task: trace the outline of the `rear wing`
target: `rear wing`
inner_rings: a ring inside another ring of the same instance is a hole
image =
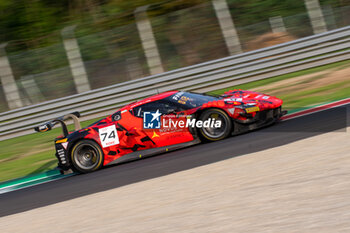
[[[69,133],[65,121],[71,119],[73,120],[75,128],[75,131],[81,129],[80,120],[79,122],[80,113],[79,112],[75,112],[62,116],[38,126],[34,128],[35,131],[40,132],[45,132],[50,130],[56,125],[59,123],[60,123],[62,128],[64,137],[66,137]]]

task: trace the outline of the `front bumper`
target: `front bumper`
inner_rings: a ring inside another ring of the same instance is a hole
[[[256,114],[244,113],[240,115],[246,119],[234,119],[239,123],[244,124],[248,124],[262,122],[269,121],[273,119],[275,119],[275,120],[280,118],[288,112],[286,111],[282,111],[281,107],[280,107],[273,109],[269,109],[261,111],[257,111]]]
[[[250,115],[246,115],[246,120],[234,119],[233,124],[234,122],[234,130],[232,134],[235,135],[247,132],[253,130],[268,126],[274,124],[274,123],[279,121],[279,120],[283,115],[287,114],[287,111],[282,111],[281,107],[277,107],[279,108],[265,110],[257,112],[256,113],[253,118],[248,116]]]

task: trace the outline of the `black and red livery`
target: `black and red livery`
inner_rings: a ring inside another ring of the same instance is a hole
[[[275,97],[251,91],[233,90],[226,92],[220,96],[216,96],[178,91],[171,91],[152,96],[142,100],[126,105],[111,115],[96,122],[87,127],[80,129],[79,116],[77,112],[60,117],[35,128],[39,132],[50,130],[55,124],[60,123],[63,128],[63,135],[55,139],[56,153],[59,162],[57,167],[63,171],[72,170],[84,173],[96,170],[104,166],[136,159],[195,144],[204,141],[217,141],[227,137],[256,129],[275,123],[286,112],[281,110],[283,101]],[[174,121],[193,119],[205,120],[212,119],[221,123],[219,128],[207,127],[186,127],[182,128],[172,127],[152,129],[145,129],[143,123],[144,112],[160,112],[162,120],[169,116]],[[73,117],[76,129],[73,133],[68,131],[64,121]]]

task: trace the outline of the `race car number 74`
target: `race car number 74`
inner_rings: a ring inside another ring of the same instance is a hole
[[[117,132],[116,127],[115,125],[112,125],[99,129],[99,135],[101,143],[103,148],[119,144],[119,140]]]

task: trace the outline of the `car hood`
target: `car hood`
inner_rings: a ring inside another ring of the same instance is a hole
[[[224,101],[227,104],[238,105],[242,105],[246,107],[249,107],[258,106],[261,110],[275,108],[279,107],[283,104],[282,100],[274,96],[267,95],[262,93],[252,91],[234,90],[232,91],[226,92],[226,93],[221,96],[220,96]]]

